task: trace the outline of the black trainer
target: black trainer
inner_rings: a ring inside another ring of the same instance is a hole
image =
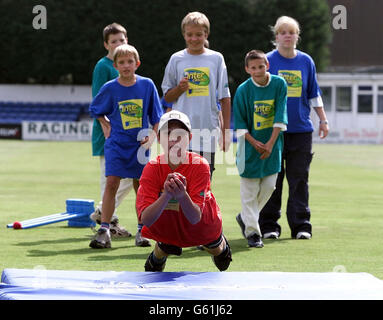
[[[240,213],[236,216],[236,220],[240,227],[244,238],[246,238],[245,233],[245,225],[241,217],[241,213]]]
[[[165,260],[162,264],[158,264],[154,263],[153,258],[153,252],[151,252],[151,253],[148,257],[145,264],[145,271],[154,272],[161,272],[164,270],[166,262],[166,258]]]
[[[254,234],[250,236],[247,238],[249,247],[261,248],[265,246],[264,245],[261,238],[258,234],[254,233]]]
[[[221,253],[217,256],[212,256],[213,261],[216,266],[220,271],[224,271],[227,270],[232,260],[231,248],[230,247],[225,237],[226,245],[226,249]]]

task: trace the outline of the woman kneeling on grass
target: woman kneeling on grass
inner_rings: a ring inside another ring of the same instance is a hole
[[[136,205],[140,218],[144,225],[142,232],[143,236],[157,241],[154,249],[147,259],[145,265],[145,271],[163,271],[168,254],[172,254],[180,256],[183,248],[197,246],[203,244],[206,251],[210,253],[217,268],[221,271],[225,271],[229,267],[231,260],[231,249],[222,231],[222,219],[220,210],[210,189],[210,170],[208,162],[198,154],[187,151],[192,136],[189,118],[181,112],[174,110],[163,115],[160,120],[158,128],[158,138],[164,152],[146,165],[141,176]]]

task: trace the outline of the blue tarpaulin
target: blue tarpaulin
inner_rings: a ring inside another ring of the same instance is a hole
[[[340,273],[336,272],[322,273],[264,272],[137,272],[93,271],[79,271],[32,269],[3,269],[0,287],[0,300],[76,300],[111,299],[180,300],[295,300],[317,300],[358,299],[379,300],[383,299],[383,281],[367,273]]]

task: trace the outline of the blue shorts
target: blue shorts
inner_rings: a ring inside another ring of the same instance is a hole
[[[140,178],[144,167],[149,160],[150,155],[149,150],[144,149],[137,140],[133,142],[129,141],[123,142],[108,138],[105,142],[104,148],[105,160],[105,176],[116,176],[122,178]]]

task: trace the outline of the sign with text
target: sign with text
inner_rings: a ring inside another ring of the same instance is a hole
[[[43,121],[23,121],[22,124],[22,140],[45,140],[68,141],[90,141],[92,132],[92,121],[69,122]]]
[[[324,139],[319,139],[317,129],[313,134],[313,142],[317,143],[321,142],[326,143],[355,144],[383,144],[383,129],[375,128],[377,129],[344,129],[332,130],[330,129],[329,135]]]

